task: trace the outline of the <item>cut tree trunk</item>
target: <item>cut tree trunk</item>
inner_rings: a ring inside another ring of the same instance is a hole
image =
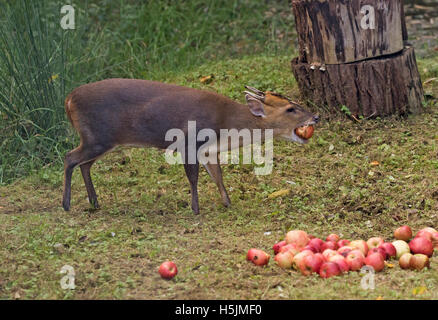
[[[402,52],[389,56],[346,64],[330,65],[321,68],[317,68],[297,58],[292,61],[292,69],[299,86],[303,98],[319,106],[327,106],[333,110],[340,110],[343,105],[350,111],[352,115],[365,117],[382,116],[394,114],[402,115],[419,112],[422,108],[423,92],[420,76],[417,68],[414,50],[412,47],[406,47]]]
[[[311,64],[337,64],[353,62],[395,53],[403,50],[403,38],[407,36],[405,27],[402,0],[291,0],[296,20],[301,59]],[[365,18],[365,13],[360,10],[367,5],[371,6],[374,10],[375,18],[374,28],[363,28],[363,23],[369,26],[370,21]]]

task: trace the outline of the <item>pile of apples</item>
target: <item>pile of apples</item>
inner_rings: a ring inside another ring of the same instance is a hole
[[[293,230],[287,233],[285,239],[273,246],[275,257],[274,259],[280,268],[287,269],[294,268],[306,276],[316,272],[323,278],[337,276],[350,271],[359,271],[364,266],[372,267],[377,273],[385,269],[385,260],[397,259],[401,268],[406,269],[421,270],[427,267],[430,268],[430,262],[429,258],[433,255],[434,249],[438,249],[438,231],[432,228],[425,228],[419,231],[412,240],[412,229],[408,226],[402,226],[394,231],[395,242],[387,242],[381,237],[372,237],[368,241],[360,240],[349,241],[341,238],[336,234],[331,234],[324,240],[309,235],[303,230]],[[259,266],[267,265],[271,256],[262,250],[252,248],[248,251],[246,259]]]

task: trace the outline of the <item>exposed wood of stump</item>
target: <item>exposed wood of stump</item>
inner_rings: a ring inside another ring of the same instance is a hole
[[[327,65],[325,72],[318,68],[313,71],[311,65],[296,58],[292,62],[292,69],[304,99],[310,101],[318,106],[327,106],[333,110],[340,110],[342,105],[346,106],[353,115],[366,117],[399,114],[417,113],[422,109],[423,91],[420,76],[417,68],[414,50],[412,47],[407,47],[401,52],[394,55],[352,63],[339,65]]]
[[[403,6],[400,0],[293,0],[292,3],[295,16],[301,59],[310,63],[338,64],[358,61],[384,55],[392,54],[403,50],[403,37],[406,30],[403,30],[402,13]],[[366,5],[371,5],[375,10],[375,29],[363,29],[360,24],[364,16],[361,12],[361,8]]]

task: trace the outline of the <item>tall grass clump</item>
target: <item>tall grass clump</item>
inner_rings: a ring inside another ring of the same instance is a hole
[[[98,60],[92,47],[87,54],[80,53],[84,48],[84,43],[89,43],[89,39],[84,39],[84,32],[73,30],[63,30],[60,25],[60,5],[53,1],[14,0],[16,1],[0,1],[1,14],[0,19],[0,184],[7,183],[47,164],[60,161],[66,150],[72,147],[71,133],[65,117],[64,102],[65,96],[72,87],[86,78],[83,72],[84,68],[93,78],[92,67]]]

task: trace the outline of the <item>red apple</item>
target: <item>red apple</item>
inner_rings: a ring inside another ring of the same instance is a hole
[[[413,255],[410,253],[405,253],[400,257],[399,262],[399,264],[402,269],[410,269],[410,260]]]
[[[286,245],[286,241],[281,241],[277,243],[273,246],[274,254],[278,254],[281,248],[282,247]]]
[[[390,258],[396,257],[396,249],[393,245],[392,243],[385,242],[378,248],[383,248],[385,250],[387,257],[387,259],[392,259]]]
[[[431,257],[433,253],[434,249],[432,241],[424,237],[417,237],[415,238],[409,242],[409,247],[413,254],[423,254],[429,256],[427,257]]]
[[[350,252],[345,259],[348,264],[351,271],[357,271],[361,269],[364,264],[365,258],[361,251],[357,249]]]
[[[310,274],[306,269],[304,260],[306,256],[313,255],[313,252],[308,250],[304,250],[306,251],[303,251],[294,256],[293,262],[293,266],[295,270],[301,271],[304,275]]]
[[[402,240],[397,240],[391,243],[393,244],[393,245],[396,249],[396,258],[399,259],[405,253],[410,253],[410,249],[409,244]]]
[[[347,256],[350,251],[351,253],[351,251],[356,249],[357,250],[356,248],[348,246],[344,246],[342,247],[341,247],[336,251],[340,254],[345,257]]]
[[[351,242],[350,242],[349,246],[355,247],[356,248],[360,250],[364,256],[366,256],[368,252],[369,249],[367,243],[363,240],[355,240]]]
[[[315,256],[320,256],[324,261],[325,263],[327,261],[325,257],[324,257],[322,253],[316,253]]]
[[[339,266],[340,270],[344,273],[348,272],[350,269],[348,262],[344,259],[340,259],[333,261]]]
[[[315,247],[308,245],[306,246],[299,251],[301,251],[308,250],[313,252],[314,253],[318,253],[318,251]]]
[[[295,255],[299,253],[300,251],[300,250],[296,245],[291,243],[281,247],[279,251],[279,253],[281,253],[289,251],[293,253]]]
[[[430,262],[428,256],[423,254],[416,254],[412,256],[410,260],[410,265],[411,269],[417,270],[421,270],[425,268],[426,267],[430,268]]]
[[[301,230],[292,230],[292,231],[287,232],[285,241],[289,244],[292,243],[296,245],[297,247],[302,248],[306,246],[310,240],[306,232]]]
[[[332,241],[326,241],[328,242],[324,242],[321,247],[321,252],[323,252],[327,249],[337,250],[338,247],[336,242]]]
[[[254,256],[257,252],[258,249],[252,248],[253,249],[249,249],[248,253],[247,251],[247,255],[246,259],[249,261],[252,261]]]
[[[372,253],[365,258],[365,265],[373,267],[376,272],[379,272],[383,270],[385,266],[384,259],[382,255],[380,253],[376,252],[374,253]]]
[[[425,228],[424,228],[419,231],[416,236],[418,236],[418,234],[429,233],[431,237],[434,233],[437,233],[438,231],[433,228],[429,227]]]
[[[341,270],[337,263],[331,262],[326,262],[322,264],[322,265],[319,273],[322,278],[329,278],[333,276],[337,276],[337,275],[341,274]]]
[[[171,261],[167,261],[163,263],[162,263],[159,268],[158,271],[160,275],[163,279],[167,279],[169,280],[176,276],[178,272],[177,267],[175,263]]]
[[[368,248],[370,249],[379,247],[380,245],[384,243],[384,239],[380,237],[371,237],[367,242]]]
[[[274,259],[280,267],[281,268],[285,269],[289,269],[292,267],[294,256],[292,252],[288,251],[285,252],[277,254]]]
[[[344,260],[345,258],[345,257],[339,254],[335,254],[337,255],[333,255],[328,258],[328,261],[331,262],[335,262],[337,260]]]
[[[322,253],[326,260],[328,260],[330,257],[338,254],[337,251],[331,249],[327,249],[322,252],[324,253]]]
[[[375,253],[381,254],[382,257],[385,261],[387,257],[386,251],[383,248],[379,247],[377,248],[373,248],[368,251],[367,257],[372,254]]]
[[[337,234],[329,234],[331,235],[327,236],[326,241],[337,242],[341,239],[340,238]]]
[[[423,229],[421,230],[416,234],[414,238],[423,237],[431,241],[432,241],[432,233],[430,231]]]
[[[258,266],[263,266],[268,264],[270,257],[270,255],[265,252],[261,250],[255,249],[250,249],[254,251],[253,252],[251,262]],[[248,254],[249,256],[249,251]]]
[[[309,241],[308,246],[312,246],[313,247],[319,252],[321,252],[321,248],[324,242],[324,241],[318,238],[314,238]]]
[[[394,231],[394,235],[395,239],[399,240],[408,241],[412,238],[412,230],[409,226],[405,225],[398,228]]]
[[[316,272],[314,273],[319,273],[321,265],[325,262],[323,257],[320,255],[315,255],[309,255],[304,258],[304,264],[307,271],[311,273]]]
[[[350,243],[350,241],[345,239],[341,239],[343,240],[339,240],[337,243],[338,248],[345,247],[343,246],[348,246]]]

